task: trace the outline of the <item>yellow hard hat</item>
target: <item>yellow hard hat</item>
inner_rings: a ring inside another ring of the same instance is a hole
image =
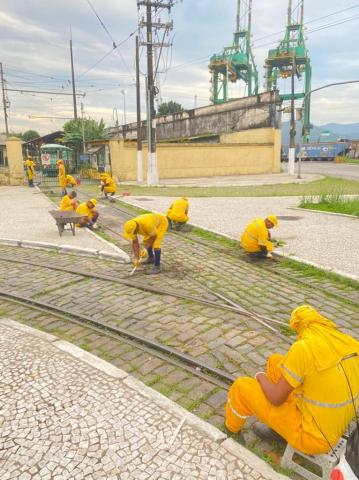
[[[108,177],[110,175],[107,173],[101,173],[100,175],[100,179]]]
[[[97,204],[97,200],[93,198],[89,200],[95,207]]]
[[[276,215],[269,215],[268,217],[267,215],[267,220],[268,220],[272,223],[274,227],[277,227],[278,225],[278,220]]]
[[[57,163],[56,161],[57,165],[64,163],[63,162],[63,160],[59,159],[58,161],[57,159]]]
[[[126,222],[124,226],[124,237],[129,240],[132,240],[135,233],[137,227],[137,223],[133,220],[130,220]]]
[[[184,196],[182,198],[186,201],[188,201],[188,197]]]

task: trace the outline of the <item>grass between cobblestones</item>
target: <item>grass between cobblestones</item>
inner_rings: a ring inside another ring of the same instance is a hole
[[[165,196],[174,197],[187,196],[191,198],[198,197],[268,197],[291,196],[318,195],[324,191],[331,191],[335,189],[340,189],[345,194],[358,194],[359,182],[357,181],[328,176],[320,180],[314,182],[298,184],[297,183],[289,184],[264,185],[254,186],[200,186],[162,186],[154,187],[134,185],[119,185],[118,192],[129,192],[131,196]],[[92,195],[98,195],[98,187],[95,185],[85,185],[80,188]]]

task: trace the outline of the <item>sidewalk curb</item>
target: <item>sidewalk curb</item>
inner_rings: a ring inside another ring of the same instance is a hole
[[[264,476],[269,480],[288,480],[289,477],[283,475],[275,471],[272,467],[259,457],[231,438],[227,438],[221,445],[223,447],[230,453],[234,455],[249,465],[254,466],[255,470],[259,473]]]
[[[116,261],[120,263],[128,264],[130,260],[128,256],[117,254],[89,248],[83,248],[75,246],[65,245],[67,244],[59,245],[46,242],[41,242],[25,240],[20,240],[8,238],[0,238],[0,245],[15,246],[25,248],[30,248],[40,250],[44,250],[53,251],[59,253],[64,253],[71,254],[79,256],[102,258],[111,260]]]
[[[287,259],[296,261],[296,262],[300,263],[317,268],[324,271],[328,273],[333,273],[342,277],[359,282],[359,276],[355,275],[352,275],[342,271],[334,268],[326,267],[317,263],[302,259],[294,255],[286,254],[280,251],[275,251],[277,252],[272,252],[273,257],[287,258]]]
[[[155,390],[145,385],[144,383],[129,375],[124,381],[127,386],[135,390],[142,395],[154,401],[164,407],[170,409],[181,418],[185,418],[188,423],[196,427],[209,436],[217,443],[221,443],[227,439],[227,435],[212,425],[206,422],[174,402]]]
[[[335,216],[350,218],[354,219],[359,220],[359,217],[354,215],[348,214],[339,213],[335,212],[330,212],[319,210],[309,209],[298,207],[287,207],[292,210],[296,210],[313,213],[320,214],[325,214]]]
[[[106,361],[101,359],[90,353],[85,351],[79,347],[50,334],[41,331],[10,319],[0,318],[0,324],[6,325],[21,332],[32,335],[51,344],[65,354],[69,355],[97,370],[110,376],[134,391],[138,394],[144,396],[163,407],[175,415],[183,419],[192,427],[196,428],[216,442],[240,461],[248,464],[249,468],[253,468],[258,473],[267,477],[268,480],[288,480],[288,478],[278,473],[261,459],[241,445],[230,438],[218,429],[175,403],[160,393],[152,389],[122,370]]]

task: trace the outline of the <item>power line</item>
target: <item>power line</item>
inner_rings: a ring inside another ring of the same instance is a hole
[[[72,96],[73,95],[72,93],[62,92],[58,92],[42,91],[38,91],[22,89],[16,89],[7,88],[3,89],[6,91],[10,91],[24,93],[46,94],[60,95],[64,95],[68,96],[68,95]],[[85,97],[85,93],[77,93],[76,96]]]
[[[330,14],[323,16],[304,22],[304,26],[308,25],[308,24],[316,22],[344,12],[350,10],[354,9],[359,7],[359,4],[354,5],[354,6],[339,10]],[[269,37],[280,34],[285,33],[286,29],[280,31],[266,35],[265,35],[254,40],[252,43],[255,43]]]

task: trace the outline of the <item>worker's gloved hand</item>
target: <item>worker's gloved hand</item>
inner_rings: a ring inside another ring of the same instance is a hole
[[[139,258],[138,260],[137,257],[133,262],[134,267],[137,268],[141,266],[141,262]]]
[[[272,259],[273,257],[273,256],[269,251],[266,256],[266,258]]]

